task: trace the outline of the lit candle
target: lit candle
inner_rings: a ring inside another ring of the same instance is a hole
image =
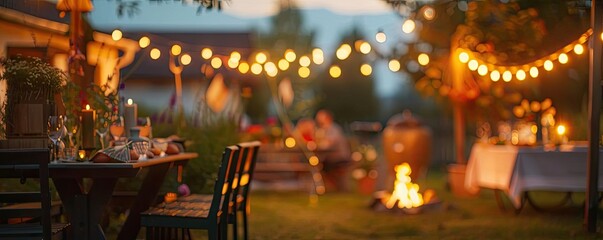
[[[568,141],[566,134],[565,136],[566,131],[566,127],[563,125],[559,125],[557,128],[557,132],[560,138],[561,144],[567,144],[567,140]]]
[[[127,99],[127,103],[124,107],[125,111],[124,112],[125,132],[128,138],[129,136],[130,138],[130,129],[137,126],[137,117],[138,119],[137,112],[137,104],[133,103],[132,99]]]
[[[87,104],[85,109],[81,112],[82,139],[82,148],[85,149],[94,149],[95,147],[95,136],[94,125],[96,117],[95,111],[91,110],[89,105]]]
[[[84,150],[80,150],[79,149],[78,154],[80,160],[85,160],[86,156],[86,151]]]

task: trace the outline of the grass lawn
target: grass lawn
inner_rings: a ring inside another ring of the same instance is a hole
[[[483,190],[479,197],[470,199],[456,198],[445,188],[446,177],[445,173],[432,171],[428,177],[419,183],[424,188],[434,189],[442,203],[441,207],[415,215],[396,214],[388,212],[375,212],[368,207],[371,197],[355,193],[328,193],[320,197],[318,203],[310,204],[307,192],[282,192],[258,191],[251,193],[252,211],[250,219],[250,239],[590,239],[603,238],[603,234],[592,235],[583,230],[583,194],[577,194],[573,197],[574,205],[557,211],[539,212],[527,205],[518,216],[511,209],[504,212],[498,209],[492,190]],[[560,200],[564,194],[556,193],[535,193],[535,199],[542,205]],[[205,231],[193,232],[200,240],[205,238]]]

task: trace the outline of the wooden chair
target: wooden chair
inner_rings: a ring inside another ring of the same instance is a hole
[[[183,229],[181,238],[185,239],[188,231],[183,231],[186,229],[204,229],[208,230],[208,236],[210,240],[226,238],[227,234],[228,213],[229,201],[231,196],[232,188],[231,188],[239,158],[239,148],[235,146],[229,146],[224,151],[218,173],[214,188],[214,193],[211,198],[211,201],[200,204],[192,204],[185,202],[179,202],[163,203],[146,211],[141,214],[141,225],[147,228],[146,235],[147,239],[165,239],[178,238],[178,233],[173,229]]]
[[[21,179],[22,184],[28,178],[38,178],[40,188],[39,192],[0,192],[0,204],[10,206],[11,204],[28,203],[40,203],[38,204],[28,204],[33,207],[25,208],[16,208],[6,207],[0,208],[0,239],[65,239],[69,224],[57,223],[51,223],[51,197],[49,185],[49,171],[48,166],[50,159],[50,150],[45,148],[43,149],[0,149],[0,178],[10,178]],[[10,224],[7,219],[29,219],[28,221]]]
[[[238,213],[241,213],[243,228],[243,238],[248,240],[248,215],[250,211],[250,201],[248,197],[252,180],[258,152],[261,144],[258,140],[253,142],[248,142],[240,143],[237,145],[240,149],[239,162],[232,186],[233,190],[228,212],[229,216],[228,218],[229,224],[233,224],[233,236],[235,240],[238,239],[238,226],[239,222]],[[176,202],[184,202],[188,205],[193,204],[197,204],[211,201],[211,195],[201,194],[194,194],[187,196],[178,198]]]

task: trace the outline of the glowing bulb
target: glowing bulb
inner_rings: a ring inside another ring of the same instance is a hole
[[[149,38],[145,36],[144,36],[139,39],[139,45],[141,48],[145,48],[149,46],[150,44],[150,38]]]
[[[239,64],[238,69],[242,74],[244,74],[248,72],[249,70],[249,64],[245,62],[243,62]]]
[[[181,54],[182,49],[180,45],[176,44],[171,47],[171,54],[175,56],[179,55],[180,54]]]
[[[529,72],[531,77],[534,78],[538,77],[539,73],[539,71],[537,67],[533,66],[534,67],[531,67]]]
[[[319,164],[319,158],[316,156],[311,156],[308,160],[310,164],[310,165],[315,166]]]
[[[331,66],[329,70],[329,72],[331,76],[331,77],[336,78],[340,77],[341,75],[341,71],[340,67],[336,66]]]
[[[499,71],[495,70],[494,70],[490,73],[490,77],[493,82],[495,82],[499,81],[501,76],[500,75]]]
[[[563,125],[559,125],[556,130],[557,130],[558,135],[562,135],[561,136],[565,134],[566,132],[566,127]]]
[[[342,44],[336,51],[336,55],[338,59],[343,60],[350,56],[352,50],[350,45],[346,44]]]
[[[577,53],[575,54],[580,55],[584,53],[584,48],[582,44],[576,44],[573,49],[574,53]]]
[[[278,63],[278,66],[280,70],[284,71],[288,69],[289,67],[289,62],[285,59],[280,59]]]
[[[115,29],[115,31],[114,29],[111,35],[113,40],[115,41],[119,41],[121,38],[122,40],[123,34],[119,29]]]
[[[423,13],[423,17],[427,20],[432,20],[434,19],[436,15],[436,11],[430,6],[426,6],[424,9]]]
[[[291,148],[295,147],[296,143],[295,139],[291,137],[289,137],[285,139],[285,146],[289,148]]]
[[[402,28],[403,32],[408,33],[410,33],[414,31],[416,26],[415,22],[413,20],[409,19],[405,20],[402,26]]]
[[[384,43],[387,39],[387,37],[385,33],[381,30],[379,30],[375,36],[376,41],[380,43]]]
[[[253,63],[251,66],[251,71],[253,74],[258,75],[262,72],[263,68],[261,64],[257,63]]]
[[[307,56],[303,56],[299,58],[299,64],[304,67],[308,67],[311,63],[311,61],[309,57]]]
[[[298,73],[300,77],[305,78],[309,77],[310,73],[310,69],[307,67],[301,67],[298,69]]]
[[[459,55],[459,61],[463,63],[467,63],[469,60],[469,55],[465,52],[461,52]]]
[[[484,76],[488,74],[488,67],[485,65],[480,65],[477,70],[477,71],[480,76]]]
[[[502,75],[503,80],[506,82],[510,82],[512,78],[512,74],[511,72],[507,70],[508,71],[505,71]]]
[[[216,57],[212,58],[211,62],[211,66],[215,69],[217,69],[221,67],[222,65],[222,61],[219,57]]]
[[[430,60],[429,56],[427,54],[423,53],[422,53],[418,55],[418,61],[420,65],[427,66],[425,65],[429,64]]]
[[[388,64],[389,68],[391,71],[396,72],[400,70],[401,66],[400,62],[396,59],[391,59],[393,60],[390,60]]]
[[[372,72],[372,67],[368,64],[362,64],[360,68],[361,73],[365,76],[369,76]]]
[[[230,59],[231,59],[237,62],[240,61],[241,57],[241,54],[239,52],[235,51],[233,51],[230,55]]]
[[[516,77],[519,81],[523,81],[526,77],[526,75],[525,71],[520,69],[520,71],[519,69],[516,73]]]
[[[239,60],[234,58],[229,58],[229,60],[227,62],[228,67],[232,68],[233,69],[237,68],[239,64]]]
[[[273,77],[277,75],[278,71],[278,69],[276,65],[272,62],[266,62],[264,66],[264,70],[265,70],[267,75],[271,77]]]
[[[316,48],[312,50],[312,54],[313,62],[316,64],[322,64],[324,61],[324,56],[323,52],[320,48]]]
[[[473,60],[475,59],[471,60],[468,63],[468,68],[472,71],[478,70],[477,69],[479,65],[480,64],[476,61],[478,60]]]
[[[256,62],[262,64],[266,62],[267,61],[267,57],[265,53],[261,52],[260,52],[256,54],[255,58]]]
[[[203,48],[201,52],[201,54],[202,58],[206,59],[210,59],[213,55],[213,53],[211,49],[207,48]]]
[[[284,56],[285,58],[288,62],[292,62],[295,61],[296,57],[296,55],[294,51],[290,49],[287,49],[285,52]]]
[[[370,53],[371,49],[371,45],[367,42],[364,42],[360,44],[360,48],[359,48],[361,53],[366,54]]]
[[[558,59],[561,64],[566,64],[568,62],[568,58],[567,54],[563,53],[560,54]]]
[[[161,55],[161,53],[159,49],[155,48],[153,48],[150,52],[150,57],[154,60],[158,59]]]
[[[553,65],[554,66],[552,61],[551,60],[547,60],[543,63],[545,64],[543,65],[545,70],[547,71],[551,71],[553,69]]]
[[[183,54],[180,58],[180,63],[181,61],[182,65],[186,65],[185,66],[190,64],[192,60],[191,56],[188,54]]]

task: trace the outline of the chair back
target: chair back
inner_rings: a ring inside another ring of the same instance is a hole
[[[249,142],[240,143],[237,145],[240,149],[242,158],[238,171],[239,176],[234,193],[234,200],[236,203],[236,198],[239,194],[243,198],[243,202],[248,202],[248,194],[250,190],[250,187],[256,162],[257,156],[261,142],[257,141]]]
[[[215,182],[214,191],[211,205],[209,211],[209,218],[218,217],[223,214],[227,215],[229,202],[232,190],[231,185],[233,181],[239,156],[240,151],[237,146],[227,146],[222,155],[222,159],[220,165],[217,178]]]
[[[40,217],[40,223],[42,227],[42,234],[43,239],[50,239],[51,235],[51,201],[49,183],[49,172],[48,165],[50,161],[50,150],[45,147],[40,149],[0,149],[0,178],[15,178],[22,179],[22,183],[27,178],[39,178],[40,192],[3,192],[0,193],[0,205],[5,204],[32,202],[41,202],[41,208],[25,209],[20,209],[16,211],[13,209],[4,209],[0,210],[0,219],[34,217]]]

